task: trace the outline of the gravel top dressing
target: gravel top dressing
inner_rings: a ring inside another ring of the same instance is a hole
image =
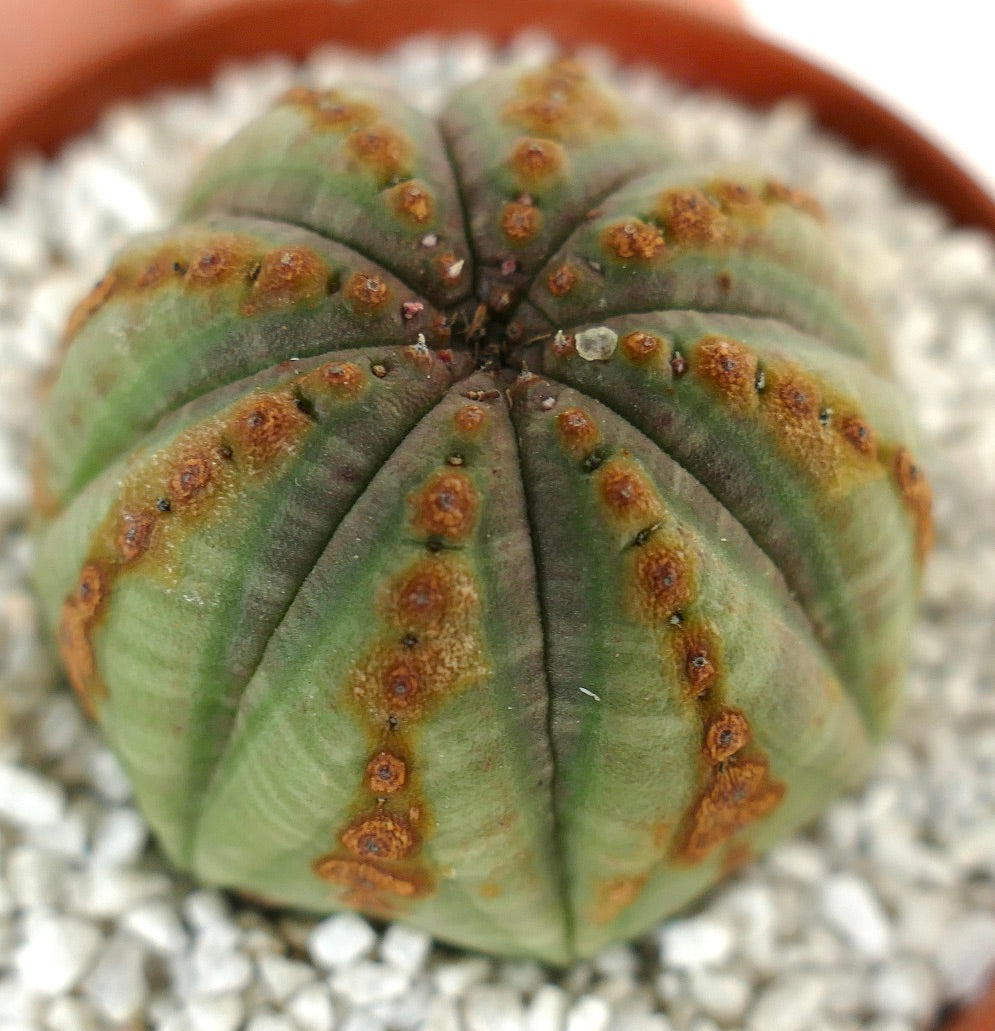
[[[229,70],[205,93],[179,94],[111,111],[93,135],[70,145],[54,163],[26,162],[16,170],[0,216],[0,1023],[2,1031],[133,1029],[164,1031],[610,1031],[913,1031],[931,1028],[946,1007],[977,995],[995,970],[995,405],[995,249],[983,235],[951,229],[941,212],[905,197],[884,167],[854,155],[816,131],[803,110],[788,103],[761,115],[712,97],[686,94],[644,70],[616,70],[604,54],[583,55],[597,70],[615,75],[632,103],[651,105],[684,155],[747,162],[820,197],[890,336],[898,376],[912,396],[932,452],[922,456],[936,491],[937,546],[930,562],[904,712],[865,789],[838,802],[817,825],[717,888],[704,903],[631,945],[617,946],[565,972],[460,953],[399,925],[379,930],[352,913],[316,920],[260,910],[177,876],[158,858],[118,766],[58,675],[29,587],[29,447],[40,379],[50,365],[67,315],[128,236],[169,222],[179,193],[204,155],[296,81],[320,87],[359,75],[392,84],[430,109],[455,85],[477,77],[498,60],[548,58],[550,43],[525,36],[500,56],[479,40],[411,42],[377,65],[340,52],[320,51],[303,68],[277,61]]]

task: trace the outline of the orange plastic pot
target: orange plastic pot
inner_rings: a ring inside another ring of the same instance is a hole
[[[223,61],[277,52],[301,58],[319,42],[330,41],[369,51],[382,51],[406,37],[423,33],[480,32],[501,43],[525,28],[541,28],[569,47],[586,44],[604,45],[624,61],[653,64],[670,77],[691,87],[709,88],[756,107],[796,96],[811,109],[821,126],[890,164],[907,188],[944,208],[956,223],[984,228],[995,235],[995,200],[937,146],[894,113],[833,74],[748,31],[736,0],[388,0],[373,7],[369,0],[83,0],[36,0],[27,6],[18,0],[0,0],[5,36],[0,43],[0,186],[14,156],[25,149],[52,153],[69,138],[89,128],[109,104],[169,87],[205,84]],[[995,984],[987,995],[944,1025],[944,1031],[995,1031]]]

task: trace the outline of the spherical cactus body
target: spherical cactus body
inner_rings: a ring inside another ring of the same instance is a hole
[[[130,243],[69,322],[66,352],[43,413],[38,466],[37,586],[73,687],[118,754],[165,854],[203,880],[318,913],[350,907],[411,922],[452,943],[562,963],[639,933],[805,822],[863,774],[897,703],[922,560],[930,545],[930,497],[906,403],[890,378],[880,338],[815,201],[757,173],[680,165],[656,131],[570,60],[534,70],[502,70],[458,92],[435,120],[379,89],[295,90],[206,161],[176,226]]]

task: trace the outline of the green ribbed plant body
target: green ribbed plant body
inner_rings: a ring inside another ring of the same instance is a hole
[[[564,963],[641,932],[810,819],[863,775],[898,701],[922,561],[930,542],[930,499],[908,406],[890,378],[881,338],[815,201],[754,171],[686,166],[604,86],[564,60],[540,69],[502,71],[458,92],[434,121],[379,90],[293,91],[205,162],[175,226],[132,242],[74,314],[40,428],[36,583],[73,687],[119,757],[165,854],[202,880],[317,913],[350,908],[406,921],[471,948]]]

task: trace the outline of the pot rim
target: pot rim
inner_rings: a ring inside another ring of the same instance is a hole
[[[455,0],[394,0],[378,7],[374,18],[365,4],[341,0],[251,0],[208,12],[193,10],[179,14],[171,31],[135,42],[71,69],[29,104],[0,116],[0,187],[16,154],[33,149],[49,154],[96,122],[101,111],[115,101],[138,98],[164,88],[204,85],[222,62],[277,53],[299,58],[324,41],[370,52],[383,51],[404,38],[430,33],[456,35],[474,31],[504,44],[523,29],[538,28],[569,48],[598,44],[626,63],[648,63],[687,87],[715,91],[757,108],[792,96],[804,102],[822,128],[888,163],[908,190],[940,205],[958,225],[981,227],[995,236],[995,201],[975,179],[936,144],[893,111],[828,70],[738,25],[658,0],[542,0],[539,18],[535,0],[505,0],[500,4]]]

